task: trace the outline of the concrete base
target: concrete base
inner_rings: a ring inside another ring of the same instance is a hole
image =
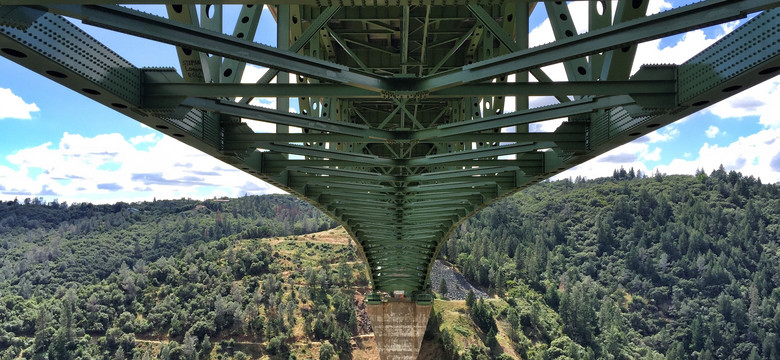
[[[381,360],[416,360],[418,356],[432,307],[431,305],[419,305],[414,302],[404,302],[390,301],[375,305],[367,304],[366,309],[372,324]]]

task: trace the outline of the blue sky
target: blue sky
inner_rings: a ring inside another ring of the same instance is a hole
[[[4,130],[0,132],[0,200],[41,196],[49,200],[103,203],[185,197],[204,198],[275,192],[279,190],[184,145],[5,59],[0,57],[0,125]],[[722,102],[559,175],[558,178],[581,176],[592,178],[609,175],[620,166],[633,167],[647,173],[693,173],[702,167],[708,172],[722,164],[728,169],[733,169],[772,183],[780,181],[780,138],[780,106],[776,100],[780,94],[780,76]],[[732,23],[644,44],[638,50],[637,63],[682,63],[737,26]],[[137,66],[178,66],[174,47],[86,26],[78,25]],[[532,16],[531,46],[551,42],[552,34],[541,6]],[[275,46],[275,24],[265,9],[255,41]],[[651,1],[649,12],[655,12],[689,2]],[[237,7],[227,6],[225,10],[225,32],[230,32]],[[566,80],[562,67],[551,66],[545,69],[554,80]],[[261,76],[264,69],[250,68],[243,79],[253,81]],[[537,125],[536,130],[553,130],[560,122],[551,121]],[[570,4],[572,14],[581,14],[586,2],[574,2]],[[582,32],[587,26],[587,19],[575,18],[575,23]],[[549,99],[533,98],[532,105],[548,104]],[[145,12],[160,13],[160,7],[144,6]],[[274,106],[274,102],[266,100],[264,106]]]

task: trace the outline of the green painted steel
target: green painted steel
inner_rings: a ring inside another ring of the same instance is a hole
[[[198,6],[195,1],[34,1],[0,0],[0,54],[38,73],[305,200],[337,219],[354,239],[367,262],[374,290],[391,293],[401,289],[420,304],[430,303],[428,274],[436,255],[449,234],[467,218],[493,202],[757,84],[780,71],[780,0],[708,0],[645,17],[647,0],[619,1],[614,9],[610,1],[590,1],[587,14],[572,13],[567,2],[476,0],[363,1],[360,7],[349,1],[280,0],[267,2],[277,23],[278,48],[252,43],[262,12],[259,2],[218,1]],[[638,43],[741,18],[760,13],[683,65],[646,65],[630,77]],[[183,73],[171,68],[138,69],[62,17],[175,46]],[[529,14],[537,7],[549,15],[555,42],[529,49]],[[164,3],[168,17],[159,17],[116,5],[120,3]],[[255,84],[239,84],[246,63],[265,66],[271,69]],[[531,124],[562,118],[566,120],[552,132],[529,132]],[[568,80],[555,82],[540,67],[561,63]],[[528,96],[550,96],[558,102],[545,107],[528,109]],[[243,3],[237,19],[224,19],[221,4]],[[250,101],[257,97],[277,97],[277,110],[258,107]],[[257,133],[247,125],[258,120],[275,125],[275,132]],[[589,16],[588,30],[574,28],[572,17]],[[204,16],[203,6],[216,6],[213,17]],[[223,19],[235,23],[234,29],[222,29]],[[381,295],[368,295],[368,302],[381,303]],[[298,114],[286,111],[297,104]]]

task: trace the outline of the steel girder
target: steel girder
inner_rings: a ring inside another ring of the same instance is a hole
[[[417,292],[429,289],[428,273],[443,242],[466,218],[493,202],[701,109],[780,73],[780,0],[708,0],[646,17],[647,0],[620,0],[614,10],[610,2],[590,3],[589,30],[575,29],[567,2],[544,2],[557,41],[528,49],[528,17],[537,2],[488,0],[364,2],[359,6],[340,0],[266,0],[277,23],[279,47],[270,47],[252,42],[260,16],[259,3],[246,1],[213,1],[211,6],[230,3],[243,3],[234,31],[222,31],[219,18],[197,17],[196,1],[134,1],[126,3],[165,3],[167,16],[161,17],[114,5],[125,1],[50,0],[44,1],[0,0],[0,54],[50,79],[314,204],[343,225],[368,263],[375,290]],[[645,66],[629,77],[638,43],[744,17],[750,12],[762,12],[682,65]],[[60,15],[93,25],[174,45],[183,74],[172,68],[138,69]],[[272,68],[255,84],[238,83],[246,63]],[[530,132],[529,125],[561,117],[567,120],[554,132]],[[568,81],[554,82],[540,67],[563,63]],[[553,96],[559,101],[554,105],[528,110],[528,96]],[[251,105],[254,97],[277,97],[277,110]],[[257,133],[247,125],[255,120],[277,125],[275,132]],[[516,110],[505,107],[506,97],[515,97]],[[298,113],[286,110],[297,100]],[[529,72],[538,82],[527,82]]]

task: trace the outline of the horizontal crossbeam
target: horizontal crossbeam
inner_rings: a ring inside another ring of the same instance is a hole
[[[202,29],[198,27],[178,22],[119,6],[97,5],[50,5],[45,8],[50,12],[82,20],[86,24],[92,25],[190,49],[267,67],[296,73],[319,79],[380,91],[386,87],[380,78],[350,71],[347,67],[263,45],[231,36]]]
[[[629,80],[627,81],[586,81],[531,83],[507,83],[468,84],[431,92],[424,96],[430,99],[492,96],[558,96],[581,95],[603,96],[629,94],[657,94],[674,93],[676,82],[668,80]],[[144,96],[148,98],[173,97],[206,97],[210,98],[231,97],[315,97],[330,96],[347,99],[381,99],[386,97],[384,93],[340,84],[210,84],[187,83],[146,83],[144,87]],[[415,93],[411,89],[416,83],[412,81],[406,82],[395,80],[393,90],[394,94],[403,94],[406,87],[411,95]]]

